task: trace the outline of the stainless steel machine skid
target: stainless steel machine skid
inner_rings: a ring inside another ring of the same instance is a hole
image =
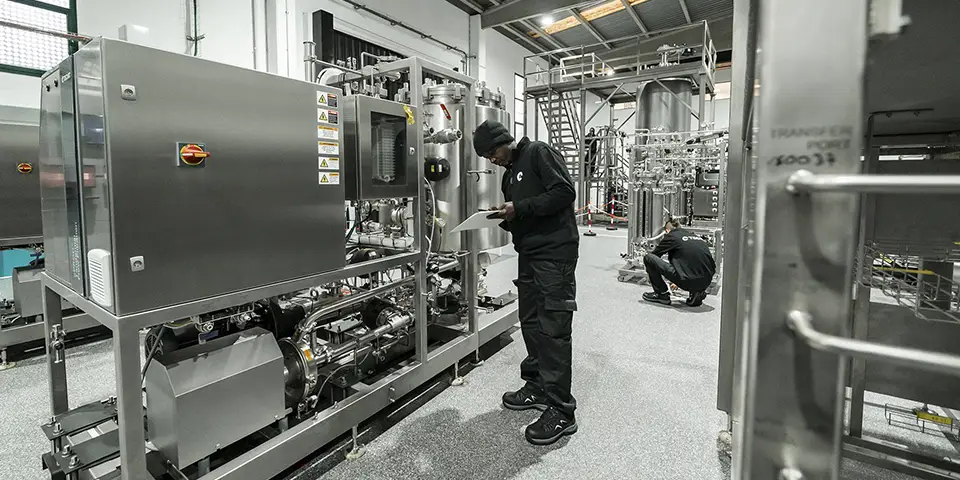
[[[212,465],[208,459],[199,461],[199,479],[263,479],[273,477],[450,367],[466,357],[478,358],[478,348],[517,323],[516,304],[488,313],[479,313],[477,295],[465,293],[467,328],[438,343],[428,344],[427,303],[427,249],[424,244],[423,169],[417,168],[417,196],[412,204],[414,241],[409,251],[296,278],[136,311],[114,313],[49,272],[42,274],[44,319],[52,417],[42,428],[51,443],[51,451],[43,460],[70,478],[77,478],[82,471],[119,458],[119,477],[125,480],[146,480],[171,471],[170,463],[155,465],[148,460],[157,456],[146,452],[141,370],[140,330],[165,323],[350,278],[403,268],[413,272],[412,314],[414,346],[413,355],[383,375],[351,386],[346,397],[292,426],[283,415],[276,416],[276,435],[251,449],[226,459],[225,463]],[[117,397],[72,409],[69,402],[62,334],[63,318],[59,307],[64,299],[112,331]],[[411,58],[379,66],[379,72],[404,72],[412,85],[421,85],[427,74],[467,86],[467,112],[474,110],[474,79],[418,58]],[[467,233],[464,292],[477,292],[477,255],[473,234]],[[95,426],[116,423],[116,429],[75,444],[67,437]],[[470,145],[475,116],[467,115],[463,141]],[[410,156],[423,151],[423,138],[417,134],[418,142],[410,148]],[[420,89],[411,89],[412,105],[422,104]],[[416,125],[413,111],[406,111],[411,125]],[[236,75],[254,75],[262,74],[236,71]],[[135,95],[134,91],[123,90],[123,95]],[[209,68],[233,68],[217,64]],[[304,92],[303,86],[287,85]]]

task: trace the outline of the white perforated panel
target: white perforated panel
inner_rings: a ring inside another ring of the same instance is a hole
[[[67,40],[50,36],[7,27],[0,27],[0,64],[43,70],[49,70],[69,55]],[[67,32],[67,15],[21,4],[6,0],[0,0],[0,20],[61,32]],[[69,0],[52,0],[46,3],[65,7]]]

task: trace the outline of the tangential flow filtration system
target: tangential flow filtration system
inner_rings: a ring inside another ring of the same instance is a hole
[[[383,59],[360,70],[327,67],[310,55],[306,66],[306,82],[112,40],[94,39],[42,78],[39,165],[42,195],[46,271],[42,276],[52,415],[42,429],[52,446],[43,463],[54,477],[83,478],[265,479],[274,476],[352,429],[356,442],[357,425],[444,371],[452,371],[458,384],[458,361],[478,358],[479,347],[517,323],[515,295],[486,296],[480,251],[506,246],[508,238],[500,229],[449,233],[472,211],[500,203],[499,172],[471,150],[475,124],[491,117],[510,124],[501,96],[470,77],[417,58]],[[118,396],[82,406],[68,403],[61,302],[66,301],[113,331]]]

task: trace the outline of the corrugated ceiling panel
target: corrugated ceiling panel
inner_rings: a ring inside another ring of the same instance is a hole
[[[646,25],[652,31],[677,27],[686,24],[686,20],[681,6],[678,0],[649,0],[634,7]]]
[[[552,35],[554,39],[569,47],[593,44],[599,42],[583,25],[578,25],[578,26],[558,32]]]
[[[726,16],[733,14],[733,0],[686,0],[691,17],[694,21],[707,20]]]
[[[618,38],[630,35],[638,35],[642,33],[627,11],[621,9],[621,11],[598,18],[590,23],[604,36],[609,39]]]

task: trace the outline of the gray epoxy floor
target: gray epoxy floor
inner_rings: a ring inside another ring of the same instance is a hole
[[[363,458],[341,462],[321,476],[325,479],[574,479],[615,478],[650,479],[729,479],[728,464],[717,452],[716,436],[726,420],[715,408],[719,327],[719,297],[710,296],[699,309],[656,306],[637,302],[644,288],[616,282],[616,272],[625,243],[621,232],[598,231],[598,237],[583,238],[578,273],[578,304],[574,334],[574,392],[578,401],[579,432],[551,447],[534,447],[524,442],[522,428],[537,418],[535,413],[506,411],[498,405],[501,393],[519,387],[518,364],[525,354],[519,330],[501,340],[507,345],[467,375],[464,387],[450,387],[368,443]],[[28,480],[45,478],[39,467],[39,455],[49,447],[37,428],[49,410],[45,381],[46,365],[39,357],[0,374],[0,479]],[[114,383],[111,342],[104,341],[70,350],[67,361],[73,406],[111,395]],[[515,259],[509,256],[490,268],[489,286],[492,292],[503,291],[515,275]],[[845,478],[908,478],[849,461],[845,466]],[[316,469],[306,468],[290,477],[303,480],[317,478]]]

